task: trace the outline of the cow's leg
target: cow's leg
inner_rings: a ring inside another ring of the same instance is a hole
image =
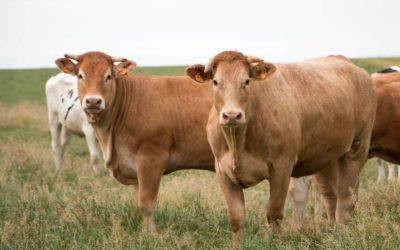
[[[385,180],[386,175],[385,172],[385,165],[384,160],[380,159],[377,160],[378,166],[378,177],[377,182],[379,183],[383,183]]]
[[[396,177],[394,176],[396,176],[395,169],[395,165],[391,163],[388,162],[387,164],[388,166],[388,181],[394,181]]]
[[[296,222],[301,223],[302,223],[305,217],[307,209],[307,205],[309,189],[311,183],[311,179],[310,175],[305,177],[297,178],[291,178],[288,193],[291,198],[293,201],[294,215]]]
[[[134,194],[134,196],[136,204],[138,204],[138,200],[139,188],[138,182],[137,182],[133,184]],[[131,218],[134,219],[136,215],[134,210],[132,210],[131,214]]]
[[[343,223],[350,219],[351,215],[354,210],[357,197],[358,188],[359,184],[359,177],[362,169],[367,159],[368,150],[369,146],[369,138],[361,142],[359,146],[351,146],[353,147],[352,151],[347,153],[339,160],[338,177],[338,184],[337,188],[338,198],[336,212],[336,221],[339,223]]]
[[[283,219],[283,215],[285,202],[289,186],[290,179],[292,166],[293,166],[292,162],[287,162],[286,160],[281,162],[277,161],[269,168],[269,172],[270,194],[270,198],[266,208],[267,212],[267,219],[269,224],[273,223],[274,224],[279,224],[279,221]],[[286,169],[290,169],[290,171],[285,171]]]
[[[64,126],[62,126],[61,131],[61,158],[63,163],[64,161],[64,157],[66,149],[67,146],[70,140],[71,136],[71,132]]]
[[[400,165],[397,165],[397,180],[399,184],[400,182]]]
[[[96,144],[96,138],[94,134],[93,128],[88,125],[83,128],[83,129],[88,147],[90,156],[90,164],[94,172],[97,173],[99,172],[100,168],[98,164],[99,164],[99,155]]]
[[[53,156],[55,161],[56,168],[57,170],[61,170],[63,166],[63,161],[61,153],[61,139],[60,141],[61,133],[61,125],[58,121],[58,118],[56,113],[49,112],[49,124],[52,142],[51,143]]]
[[[239,249],[243,236],[244,227],[245,219],[245,202],[244,198],[243,189],[232,182],[225,174],[218,171],[217,167],[216,165],[217,174],[223,194],[227,204],[231,224],[232,232],[232,249]]]
[[[151,232],[155,230],[154,218],[154,214],[157,197],[161,178],[165,170],[166,165],[168,158],[168,151],[164,150],[151,146],[142,146],[139,153],[135,157],[135,165],[137,169],[138,182],[137,203],[143,217],[143,230],[146,232]]]
[[[317,188],[319,192],[324,198],[324,203],[328,217],[330,222],[335,222],[335,217],[337,202],[337,190],[336,190],[338,178],[337,171],[337,163],[330,163],[326,168],[319,172],[315,174],[316,184],[317,182]]]

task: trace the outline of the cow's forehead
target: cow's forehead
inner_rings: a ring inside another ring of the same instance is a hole
[[[236,60],[231,62],[223,61],[219,63],[216,69],[215,75],[221,77],[233,77],[233,78],[244,75],[244,74],[248,74],[249,70],[247,65],[238,60]]]
[[[113,64],[112,63],[111,57],[107,56],[104,54],[90,53],[92,54],[85,54],[80,57],[79,70],[83,71],[86,75],[91,75],[102,74],[111,68]]]

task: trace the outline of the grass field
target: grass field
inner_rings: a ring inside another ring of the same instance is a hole
[[[54,69],[33,70],[0,70],[0,249],[121,249],[227,249],[230,245],[230,226],[226,212],[226,206],[213,173],[202,171],[182,171],[163,177],[155,217],[159,232],[152,234],[141,233],[141,216],[133,200],[133,189],[116,182],[106,171],[96,176],[89,167],[89,156],[84,140],[75,137],[67,151],[65,168],[57,174],[52,158],[45,103],[44,84],[47,79],[59,71]],[[265,224],[265,206],[268,196],[268,182],[263,182],[245,192],[247,208],[244,249],[400,249],[400,186],[393,183],[382,185],[376,185],[377,170],[375,160],[370,160],[363,171],[357,207],[353,220],[346,226],[331,227],[327,222],[317,198],[310,199],[307,221],[301,230],[297,229],[290,208],[280,232],[272,232]],[[394,64],[400,65],[400,58],[356,59],[356,63],[372,72]],[[136,72],[149,74],[182,75],[184,67],[164,67],[160,68],[139,68]]]

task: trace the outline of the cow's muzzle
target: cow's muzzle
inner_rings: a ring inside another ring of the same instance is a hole
[[[105,103],[104,99],[100,96],[95,96],[91,95],[93,96],[86,96],[83,100],[82,105],[85,112],[92,114],[97,114],[104,110],[105,108]]]
[[[238,127],[244,124],[245,124],[245,116],[243,112],[239,111],[230,111],[228,112],[222,112],[220,116],[220,124],[227,127]]]

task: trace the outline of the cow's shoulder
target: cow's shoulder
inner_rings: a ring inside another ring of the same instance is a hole
[[[342,55],[338,54],[339,55],[330,55],[326,57],[328,58],[332,58],[345,61],[350,62],[352,61],[348,58]]]

